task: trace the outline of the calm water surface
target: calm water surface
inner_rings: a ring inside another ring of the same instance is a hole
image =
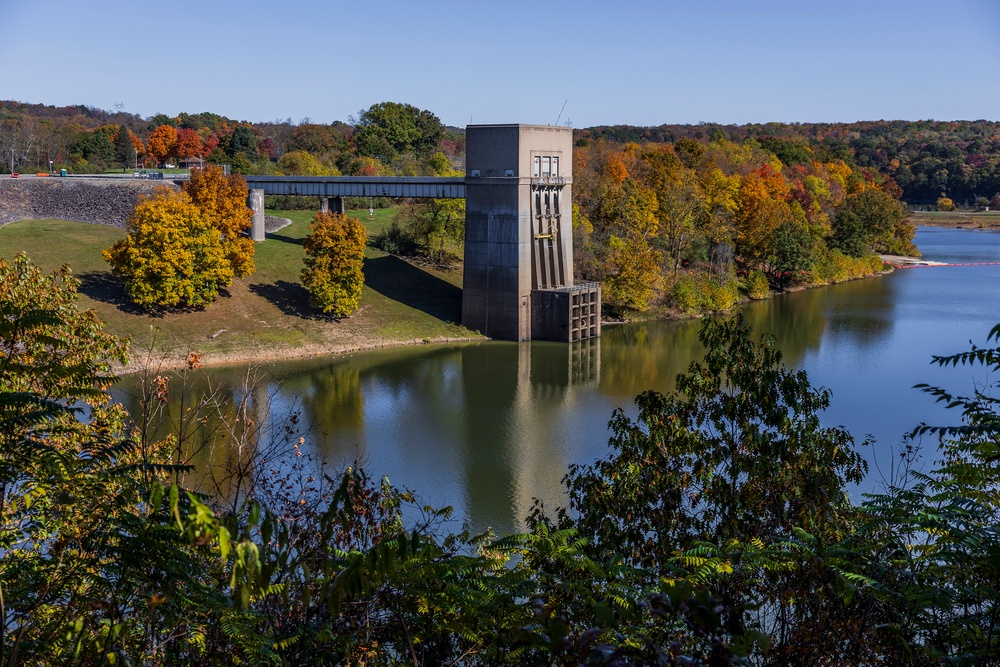
[[[606,327],[602,339],[579,345],[498,342],[400,349],[273,365],[267,368],[279,398],[275,411],[298,407],[312,430],[306,435],[309,446],[335,464],[363,460],[370,472],[414,490],[425,504],[455,507],[455,517],[478,530],[490,525],[501,532],[520,528],[534,497],[553,507],[563,501],[560,481],[571,463],[588,463],[607,453],[608,421],[618,406],[634,413],[632,398],[645,389],[670,390],[675,376],[702,352],[697,339],[698,323],[688,321]],[[794,293],[745,306],[743,312],[756,331],[773,333],[788,365],[806,370],[814,385],[828,387],[834,395],[824,422],[847,427],[860,443],[869,433],[877,442],[862,451],[871,464],[870,476],[854,495],[877,488],[895,460],[901,437],[919,423],[955,423],[959,418],[911,387],[923,381],[967,392],[986,377],[981,369],[931,367],[930,357],[962,351],[973,341],[984,345],[987,331],[1000,320],[1000,265],[902,269],[884,277]],[[921,228],[916,239],[925,259],[956,263],[1000,261],[1000,232]],[[213,382],[229,382],[236,370],[212,370]],[[925,443],[924,466],[933,463],[933,441]]]

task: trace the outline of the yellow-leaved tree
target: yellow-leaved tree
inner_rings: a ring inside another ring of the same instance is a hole
[[[310,227],[310,235],[305,239],[304,248],[306,253],[305,266],[301,273],[301,281],[310,294],[310,305],[321,312],[341,319],[357,309],[360,300],[364,278],[362,270],[367,234],[365,228],[358,219],[339,214],[320,212],[315,215]]]
[[[192,169],[189,181],[182,186],[183,190],[190,198],[193,204],[199,207],[209,222],[220,232],[225,255],[230,264],[234,277],[241,278],[254,273],[254,242],[242,233],[252,224],[252,211],[247,205],[248,187],[245,179],[239,175],[226,176],[221,167],[212,165],[202,169]]]
[[[187,194],[162,186],[151,196],[141,198],[127,224],[128,235],[103,252],[104,259],[109,263],[114,274],[122,278],[128,298],[134,303],[145,308],[204,307],[215,299],[220,288],[232,284],[233,270],[226,256],[222,236],[200,207],[194,205]]]

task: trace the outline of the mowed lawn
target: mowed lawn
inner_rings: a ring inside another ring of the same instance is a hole
[[[291,219],[293,224],[267,236],[267,240],[256,245],[256,273],[232,284],[216,302],[203,311],[174,312],[158,316],[141,312],[127,301],[120,283],[110,272],[100,253],[125,234],[113,227],[48,219],[16,222],[0,227],[0,257],[11,258],[22,250],[47,272],[67,263],[81,282],[80,306],[95,309],[112,333],[132,337],[132,360],[144,358],[149,350],[156,356],[166,355],[168,363],[177,363],[190,352],[199,352],[207,362],[276,358],[339,352],[419,341],[480,337],[461,327],[461,270],[442,271],[416,266],[368,246],[364,268],[366,282],[358,312],[338,322],[318,315],[308,307],[308,294],[298,281],[304,258],[303,244],[313,212],[303,211],[271,211],[267,213]],[[388,224],[393,210],[381,209],[371,222],[367,210],[351,212],[375,232]]]

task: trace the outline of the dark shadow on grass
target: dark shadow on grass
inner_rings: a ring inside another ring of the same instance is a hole
[[[266,233],[266,240],[273,240],[301,246],[305,243],[303,238],[296,238],[277,233]]]
[[[95,271],[82,273],[76,276],[80,281],[79,292],[97,301],[115,306],[121,312],[132,315],[149,315],[156,316],[156,313],[150,313],[131,302],[126,295],[123,284],[109,271]]]
[[[263,298],[274,305],[286,315],[308,319],[329,319],[310,308],[309,303],[309,293],[301,284],[283,280],[280,280],[272,284],[259,283],[249,285],[249,291]]]
[[[394,256],[365,259],[363,269],[367,286],[386,297],[421,311],[446,322],[459,323],[461,319],[462,292],[460,288]]]

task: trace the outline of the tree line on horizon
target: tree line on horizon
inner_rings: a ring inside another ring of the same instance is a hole
[[[615,143],[672,143],[680,139],[707,141],[724,139],[740,143],[751,138],[774,152],[786,163],[797,164],[838,159],[851,166],[878,170],[893,179],[901,190],[901,199],[914,206],[933,206],[941,196],[967,208],[987,205],[1000,210],[1000,122],[979,119],[970,121],[896,120],[861,121],[844,123],[771,123],[736,125],[705,123],[694,125],[667,124],[653,127],[619,126],[600,126],[578,130],[575,134],[579,146],[603,139]]]
[[[10,170],[10,151],[13,147],[17,164],[45,171],[49,163],[84,169],[134,166],[136,155],[152,167],[170,158],[206,158],[217,150],[212,161],[237,162],[237,172],[273,171],[290,174],[319,175],[332,172],[355,175],[419,175],[432,173],[419,159],[437,151],[458,162],[464,155],[464,130],[444,127],[432,112],[393,102],[378,103],[346,122],[314,123],[308,118],[249,123],[209,112],[143,117],[121,111],[108,111],[84,105],[62,107],[0,100],[0,173]],[[933,206],[940,197],[947,197],[960,206],[1000,206],[1000,122],[984,120],[958,121],[876,121],[837,123],[666,124],[657,126],[597,126],[573,131],[579,148],[601,140],[611,143],[673,143],[684,138],[706,143],[721,139],[739,143],[752,139],[776,154],[786,165],[840,160],[852,167],[875,169],[892,178],[901,189],[901,199],[912,205]],[[406,116],[389,135],[359,132],[375,117]],[[134,147],[117,138],[122,125],[129,130]],[[162,128],[151,152],[147,143],[158,128]]]
[[[438,151],[452,159],[464,154],[464,133],[446,129],[432,112],[393,102],[379,103],[359,112],[352,123],[315,124],[306,119],[295,124],[290,118],[263,123],[239,121],[208,112],[195,114],[181,113],[171,118],[161,113],[146,119],[120,111],[110,112],[85,106],[56,107],[0,100],[0,149],[7,159],[0,171],[10,172],[12,154],[16,168],[47,171],[50,163],[81,173],[101,173],[110,168],[131,169],[138,165],[155,167],[182,159],[229,165],[234,173],[289,175],[417,175],[428,171],[427,160]]]

